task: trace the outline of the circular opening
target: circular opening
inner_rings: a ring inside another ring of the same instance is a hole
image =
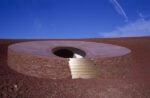
[[[73,56],[73,52],[67,49],[60,49],[56,51],[55,50],[54,54],[61,57],[68,58],[72,58]]]
[[[85,56],[85,52],[79,49],[70,47],[58,47],[56,48],[55,48],[52,50],[55,55],[60,57],[67,58],[83,58]]]

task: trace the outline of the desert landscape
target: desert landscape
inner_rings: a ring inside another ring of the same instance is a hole
[[[29,40],[1,39],[0,42],[0,98],[150,98],[150,44],[150,37],[132,37],[128,38],[109,38],[77,39],[66,39],[68,40],[83,41],[90,42],[105,43],[122,46],[131,49],[132,53],[132,63],[130,67],[130,72],[126,73],[126,77],[116,78],[105,78],[95,79],[97,78],[89,79],[52,79],[40,78],[24,75],[13,70],[8,67],[7,61],[7,57],[8,45],[16,43],[29,41],[33,41],[34,40]],[[58,41],[64,41],[62,39]],[[52,40],[53,39],[48,39],[48,40]],[[56,40],[54,38],[53,41]]]

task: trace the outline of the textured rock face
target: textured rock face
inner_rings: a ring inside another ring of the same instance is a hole
[[[76,41],[33,41],[31,42],[26,42],[10,45],[8,48],[8,63],[9,67],[18,72],[24,74],[41,78],[58,79],[70,78],[71,80],[71,73],[69,67],[69,59],[67,58],[62,58],[55,55],[52,50],[55,48],[60,47],[71,47],[75,48],[80,49],[86,53],[86,54],[84,58],[88,58],[94,61],[94,62],[97,67],[100,74],[99,78],[113,78],[124,77],[124,76],[129,70],[131,63],[131,52],[129,49],[122,47],[114,45],[108,44],[90,42]]]
[[[49,78],[54,79],[67,78],[71,78],[70,70],[67,61],[68,63],[68,59],[60,58],[59,59],[55,58],[42,57],[38,56],[23,54],[14,52],[9,50],[8,53],[8,64],[10,67],[11,68],[17,71],[17,72],[32,76],[38,77],[41,78]]]
[[[116,57],[108,58],[94,59],[94,61],[98,68],[99,74],[101,76],[98,76],[102,79],[118,78],[125,78],[127,73],[130,71],[130,67],[132,66],[132,55],[130,54],[126,54],[128,55],[124,55]]]
[[[143,38],[130,38],[108,39],[95,39],[91,40],[87,39],[84,41],[90,41],[107,43],[116,44],[122,46],[129,47],[127,48],[132,49],[132,56],[133,59],[132,66],[127,65],[130,63],[127,61],[131,59],[125,59],[120,60],[127,63],[123,65],[128,69],[130,68],[128,66],[132,67],[131,68],[131,70],[128,74],[124,79],[116,78],[112,78],[112,74],[110,77],[102,77],[106,79],[101,79],[102,76],[100,76],[100,79],[47,79],[29,76],[27,75],[21,74],[9,68],[7,62],[7,49],[8,45],[18,42],[29,41],[31,40],[12,40],[0,41],[0,78],[0,98],[149,98],[150,94],[150,73],[149,68],[150,70],[150,64],[149,60],[150,56],[150,37],[145,37]],[[104,63],[109,67],[109,64],[110,60]],[[111,63],[111,66],[116,66],[116,63]],[[128,56],[131,58],[130,55],[124,55],[124,56],[128,58]],[[100,65],[100,64],[97,66],[102,66],[98,69],[105,66]],[[121,76],[114,76],[117,77],[121,77],[122,75],[120,71]],[[105,59],[103,62],[106,61]]]

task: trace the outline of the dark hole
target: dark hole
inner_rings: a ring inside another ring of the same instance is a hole
[[[58,49],[60,50],[57,50],[53,53],[56,55],[60,57],[69,58],[73,58],[73,54],[74,55],[72,51],[67,49]]]

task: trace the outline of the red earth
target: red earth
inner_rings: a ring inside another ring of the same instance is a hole
[[[18,42],[27,41],[32,41],[30,40],[0,40],[0,98],[150,98],[150,37],[138,37],[136,38],[120,38],[98,39],[81,39],[79,40],[85,41],[96,42],[113,44],[123,46],[128,48],[132,50],[132,54],[133,62],[132,61],[131,71],[128,73],[127,77],[119,79],[120,78],[106,79],[74,79],[76,80],[70,79],[62,79],[56,80],[39,78],[27,76],[24,75],[16,72],[9,68],[7,64],[7,49],[8,45]]]

